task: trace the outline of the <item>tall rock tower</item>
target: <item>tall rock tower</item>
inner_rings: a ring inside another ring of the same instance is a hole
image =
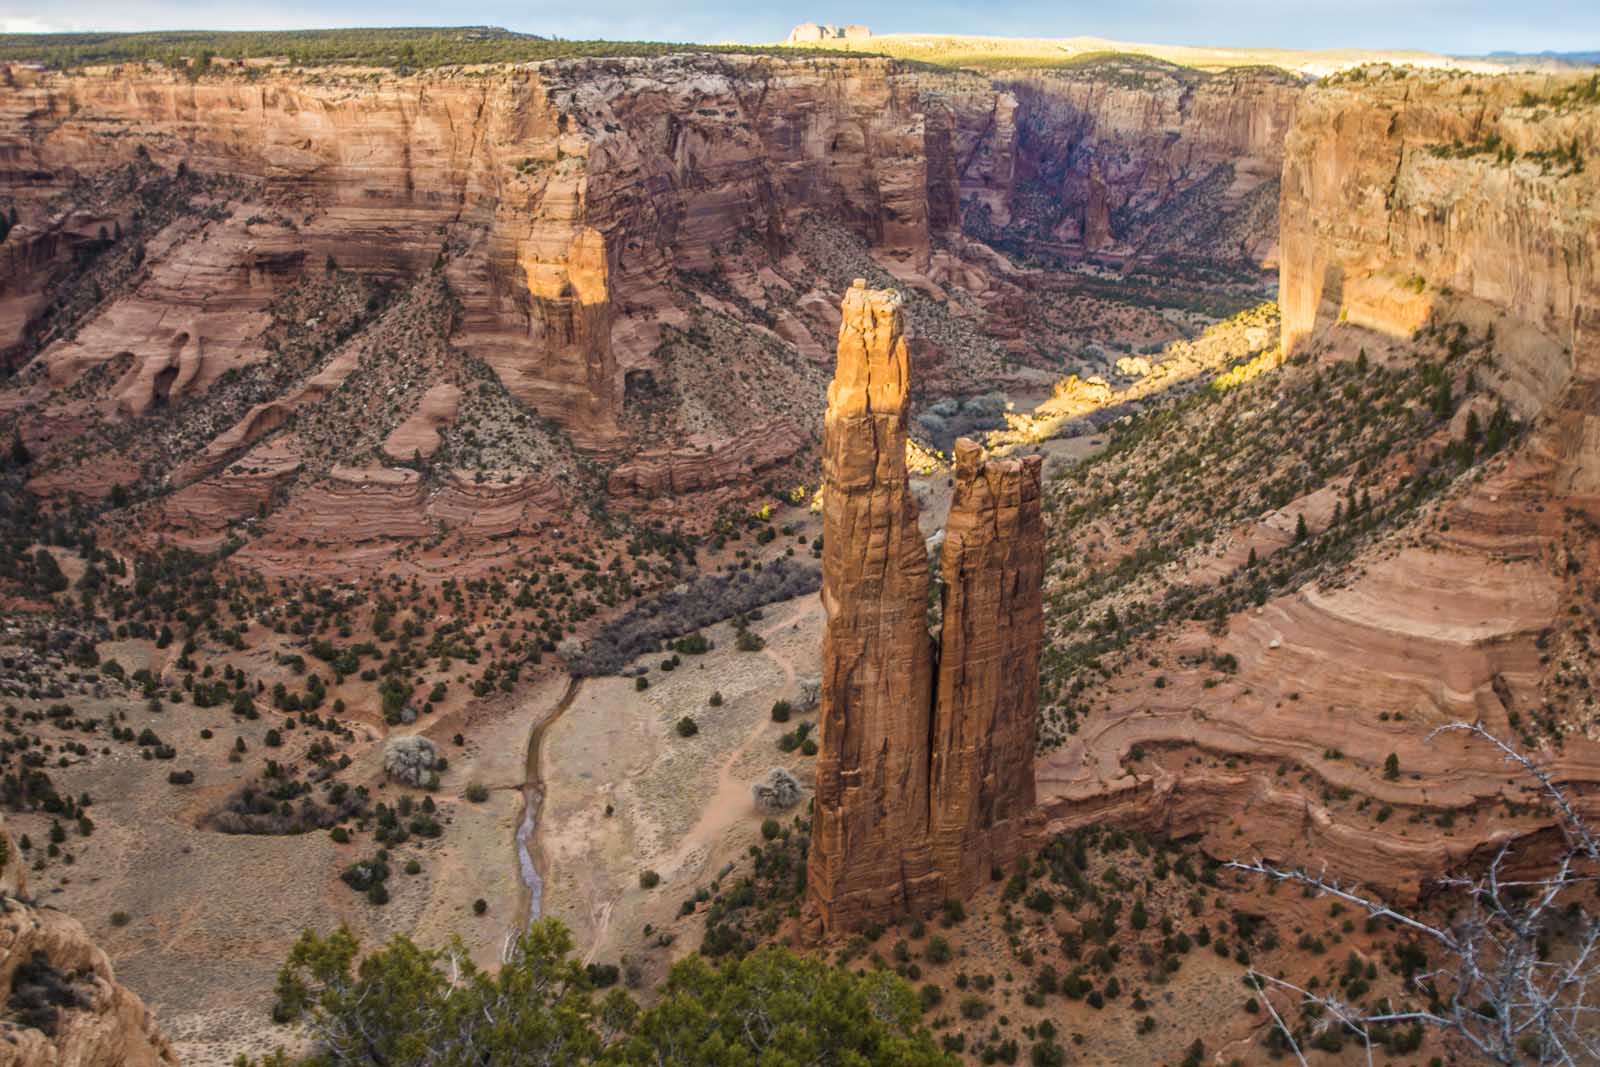
[[[820,746],[808,872],[807,931],[814,937],[935,910],[946,897],[970,894],[995,865],[1003,865],[1031,845],[1040,823],[1034,804],[1033,758],[1042,614],[1043,547],[1039,458],[985,462],[973,441],[957,442],[956,485],[943,556],[943,653],[937,657],[927,618],[931,575],[905,462],[909,367],[897,293],[871,290],[859,279],[844,298],[836,375],[830,388],[824,435],[824,533],[822,597],[827,616],[823,653]]]
[[[829,388],[823,447],[824,521],[822,597],[827,617],[823,651],[819,751],[808,877],[812,932],[852,929],[888,915],[932,909],[943,899],[940,885],[933,873],[930,848],[928,735],[932,702],[933,646],[927,624],[931,570],[905,463],[909,362],[897,292],[870,290],[858,279],[843,300],[836,374]]]
[[[936,868],[951,888],[967,893],[1028,848],[1042,826],[1035,799],[1033,764],[1037,730],[1038,670],[1043,629],[1042,588],[1044,565],[1040,456],[984,462],[981,446],[963,438],[955,444],[955,485],[941,558],[943,618],[931,750],[931,830]]]

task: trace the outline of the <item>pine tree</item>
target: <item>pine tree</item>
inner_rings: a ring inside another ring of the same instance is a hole
[[[1294,538],[1296,543],[1304,541],[1309,535],[1308,528],[1303,513],[1297,516],[1297,520]]]

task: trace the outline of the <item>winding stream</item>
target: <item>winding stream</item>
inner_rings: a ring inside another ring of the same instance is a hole
[[[542,717],[531,730],[527,748],[524,792],[524,813],[515,838],[522,879],[529,895],[528,924],[540,918],[542,907],[543,880],[535,858],[534,837],[545,791],[540,764],[543,737],[548,728],[571,706],[582,686],[582,678],[571,677],[563,695],[551,711]]]

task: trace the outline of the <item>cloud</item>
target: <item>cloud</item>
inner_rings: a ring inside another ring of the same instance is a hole
[[[54,23],[32,16],[11,16],[0,14],[0,33],[42,33],[62,32],[72,28],[59,23]]]

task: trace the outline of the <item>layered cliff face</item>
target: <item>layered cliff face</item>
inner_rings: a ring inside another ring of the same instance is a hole
[[[1600,770],[1590,631],[1594,565],[1596,259],[1600,247],[1593,151],[1600,138],[1600,101],[1589,78],[1463,78],[1374,70],[1307,91],[1287,141],[1281,210],[1283,351],[1293,359],[1193,410],[1164,410],[1158,438],[1115,435],[1106,458],[1063,479],[1050,502],[1073,521],[1056,537],[1051,602],[1062,605],[1045,671],[1052,745],[1037,773],[1042,803],[1061,826],[1111,819],[1204,836],[1213,855],[1302,863],[1309,854],[1332,875],[1407,897],[1508,842],[1535,856],[1550,825],[1493,748],[1435,728],[1476,722],[1530,754],[1575,795],[1589,797]],[[1080,684],[1095,669],[1109,684]]]
[[[1276,258],[1276,206],[1284,140],[1303,90],[1301,82],[1279,71],[1246,70],[1210,75],[1149,60],[1128,59],[1090,68],[1021,77],[1004,81],[1008,106],[995,109],[997,163],[986,170],[966,167],[962,185],[980,211],[967,217],[971,232],[1008,248],[1039,257],[1073,259],[1089,256],[1119,261],[1141,256],[1168,256],[1200,264],[1273,265]]]
[[[1033,804],[1036,675],[1041,633],[1040,582],[1044,571],[1038,459],[984,463],[978,445],[962,441],[943,561],[944,623],[937,658],[927,624],[930,569],[905,462],[910,367],[896,292],[869,290],[860,280],[844,299],[838,358],[825,421],[823,603],[828,616],[824,639],[817,783],[809,859],[807,925],[813,934],[843,932],[908,913],[927,914],[949,896],[970,892],[995,864],[1006,864],[1027,846],[1038,821]]]

